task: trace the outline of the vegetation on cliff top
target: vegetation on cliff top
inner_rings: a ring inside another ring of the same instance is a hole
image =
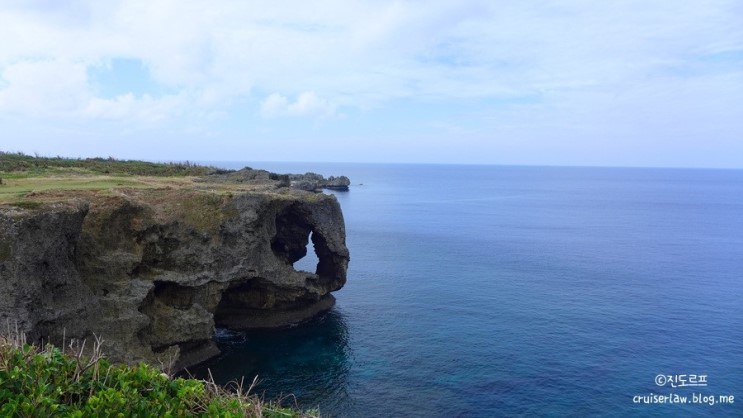
[[[235,417],[307,417],[318,416],[313,412],[300,412],[294,409],[282,407],[276,402],[265,402],[256,395],[243,391],[242,385],[235,384],[234,392],[210,382],[193,379],[173,378],[153,367],[143,364],[132,366],[110,364],[100,353],[100,344],[94,344],[92,350],[84,350],[84,343],[72,342],[65,352],[50,345],[41,348],[27,344],[24,335],[16,331],[0,336],[0,416],[35,417]]]
[[[224,181],[225,176],[240,172],[199,165],[188,162],[178,163],[156,163],[132,160],[119,160],[112,158],[73,159],[60,157],[36,157],[18,153],[9,153],[0,151],[0,204],[8,204],[28,209],[38,207],[41,203],[51,201],[93,193],[115,194],[119,191],[136,189],[183,190],[230,196],[239,192],[269,189],[275,189],[275,185],[259,181]]]
[[[75,169],[93,174],[152,176],[202,176],[211,174],[228,172],[212,167],[198,165],[190,162],[168,163],[157,163],[133,160],[118,160],[111,157],[105,158],[71,159],[73,158],[31,156],[20,153],[8,153],[0,151],[0,171],[9,177],[16,177],[39,176],[53,174],[61,169]]]

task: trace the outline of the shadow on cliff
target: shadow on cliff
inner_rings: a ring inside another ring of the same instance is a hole
[[[299,325],[277,329],[262,329],[241,332],[218,330],[215,340],[224,354],[213,360],[188,370],[197,378],[207,378],[209,368],[217,384],[225,384],[233,380],[239,381],[244,375],[246,386],[257,375],[261,383],[254,389],[268,399],[293,394],[302,408],[310,408],[319,406],[321,410],[338,410],[350,401],[347,390],[351,354],[348,342],[348,329],[341,311],[335,308]],[[287,399],[286,403],[291,403],[293,399]]]

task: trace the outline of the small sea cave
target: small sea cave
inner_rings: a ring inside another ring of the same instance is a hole
[[[277,327],[299,322],[316,313],[315,306],[322,307],[314,295],[299,291],[278,287],[270,281],[260,277],[256,277],[232,283],[222,294],[221,299],[214,312],[214,319],[216,328],[239,329]]]

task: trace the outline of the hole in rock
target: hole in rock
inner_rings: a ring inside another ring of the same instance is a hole
[[[271,247],[274,254],[296,270],[312,272],[317,272],[320,256],[318,255],[316,242],[319,236],[313,235],[313,227],[309,224],[299,208],[291,205],[276,216],[276,233],[271,242]],[[313,241],[313,251],[308,251],[308,244]]]
[[[293,264],[294,269],[298,271],[316,272],[316,268],[319,262],[318,257],[313,247],[313,251],[306,251],[306,255],[298,260]],[[308,236],[308,242],[311,240],[313,233]]]

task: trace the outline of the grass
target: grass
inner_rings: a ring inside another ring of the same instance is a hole
[[[37,177],[21,179],[3,180],[4,184],[0,187],[0,201],[7,200],[7,197],[19,196],[34,192],[41,192],[49,190],[99,190],[120,187],[148,187],[142,181],[120,178],[122,179],[112,178],[107,176],[93,177],[78,177],[73,175],[69,177],[48,177],[50,178]]]
[[[0,151],[0,204],[7,204],[29,209],[38,207],[45,202],[80,196],[86,193],[99,193],[110,195],[126,189],[185,189],[206,195],[205,199],[209,199],[208,195],[231,196],[237,193],[249,191],[271,191],[275,186],[264,184],[218,182],[211,180],[210,175],[230,173],[230,170],[222,170],[212,167],[200,166],[189,162],[181,163],[155,163],[140,161],[96,158],[90,159],[73,159],[57,157],[34,157],[19,153],[9,153]],[[202,219],[193,219],[199,223]]]
[[[27,344],[25,335],[8,324],[6,332],[0,335],[0,416],[29,417],[59,416],[64,417],[248,417],[317,417],[317,411],[302,412],[292,408],[282,407],[278,401],[268,402],[250,392],[256,381],[245,390],[242,383],[233,382],[231,390],[218,385],[211,379],[207,381],[172,377],[160,370],[145,364],[131,366],[108,363],[100,349],[102,340],[98,339],[86,350],[86,343],[74,340],[68,345],[63,341],[64,350],[48,344],[43,347]]]
[[[71,173],[66,176],[42,177],[35,177],[12,179],[4,178],[3,183],[0,187],[0,204],[7,203],[23,204],[30,198],[48,191],[97,190],[107,190],[124,187],[131,188],[151,188],[156,186],[141,179],[129,178],[117,178],[109,176],[81,176],[75,173]]]
[[[191,185],[194,176],[204,176],[220,172],[217,168],[201,166],[187,162],[183,163],[154,163],[141,161],[117,160],[112,158],[74,159],[58,157],[34,157],[19,153],[9,153],[0,151],[0,204],[13,204],[20,207],[32,207],[28,200],[44,201],[43,197],[36,197],[50,191],[106,191],[119,188],[158,188],[177,187],[184,184]]]

